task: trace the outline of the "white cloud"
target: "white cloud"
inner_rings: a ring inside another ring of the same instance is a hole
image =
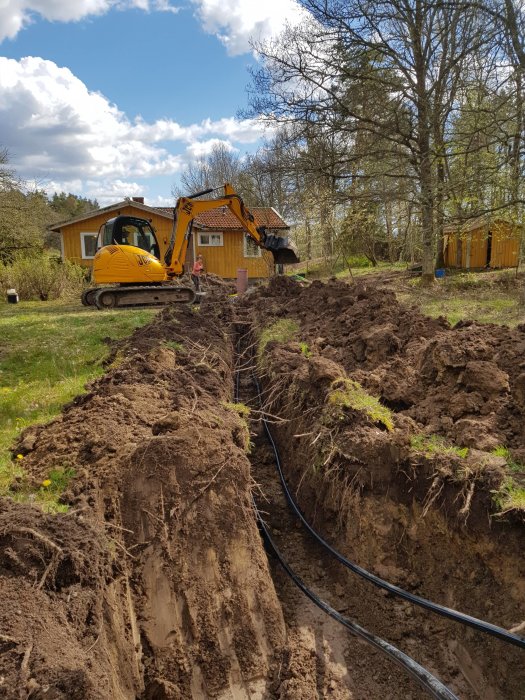
[[[148,11],[165,11],[177,13],[179,8],[170,4],[169,0],[0,0],[0,42],[7,38],[13,39],[19,31],[32,22],[37,15],[47,20],[65,22],[78,21],[88,16],[105,14],[113,7],[123,10],[133,7]]]
[[[293,25],[302,21],[306,15],[295,0],[266,0],[262,2],[255,0],[191,0],[197,11],[197,15],[206,32],[216,36],[226,47],[229,55],[237,55],[250,51],[249,38],[266,39],[279,33],[288,22]],[[79,21],[90,16],[103,15],[113,8],[124,11],[133,8],[148,12],[161,12],[178,13],[181,8],[169,0],[0,0],[0,43],[7,38],[14,39],[22,29],[39,18],[51,21],[68,22]]]
[[[250,50],[249,39],[262,40],[267,39],[280,33],[285,27],[287,23],[294,25],[302,21],[306,16],[304,11],[295,0],[232,0],[192,0],[197,7],[197,13],[204,27],[205,31],[218,37],[225,46],[230,55],[236,55],[244,53]]]
[[[232,117],[229,117],[214,121],[207,118],[200,123],[185,127],[171,120],[164,119],[151,123],[146,123],[142,119],[138,119],[130,132],[130,136],[149,143],[156,143],[166,141],[184,141],[190,143],[194,142],[198,139],[213,134],[220,133],[232,140],[247,144],[257,142],[265,132],[265,125],[258,119],[247,119],[239,120]]]
[[[0,146],[8,148],[11,164],[21,177],[49,185],[50,191],[63,189],[104,201],[101,192],[114,201],[115,195],[130,196],[143,193],[144,186],[136,182],[160,176],[174,176],[189,162],[208,153],[215,143],[226,143],[228,148],[257,142],[264,133],[264,126],[255,120],[239,120],[229,117],[184,126],[166,118],[149,124],[142,119],[132,122],[102,94],[90,91],[70,70],[42,58],[26,57],[18,61],[0,56]]]
[[[217,138],[213,138],[202,142],[197,142],[189,146],[187,150],[187,155],[191,157],[193,160],[202,158],[210,154],[216,146],[222,145],[227,151],[232,151],[236,150],[230,142]]]

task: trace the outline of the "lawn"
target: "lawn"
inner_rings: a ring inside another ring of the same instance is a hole
[[[424,314],[432,317],[443,316],[453,325],[461,320],[472,320],[481,323],[493,323],[513,327],[525,321],[525,308],[520,298],[523,294],[523,276],[516,278],[515,271],[504,270],[500,271],[486,271],[475,273],[451,273],[443,280],[436,280],[434,285],[429,289],[420,287],[417,278],[398,285],[394,282],[394,288],[400,302],[417,305]]]
[[[123,338],[152,318],[156,311],[151,309],[127,309],[102,312],[76,304],[56,302],[22,302],[16,305],[0,304],[0,336],[2,340],[0,348],[0,490],[3,482],[11,478],[12,468],[10,449],[18,433],[29,425],[47,422],[60,413],[62,406],[84,390],[85,384],[103,373],[103,362],[108,353],[108,341]]]

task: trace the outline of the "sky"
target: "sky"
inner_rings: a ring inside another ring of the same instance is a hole
[[[257,65],[250,47],[250,38],[268,39],[279,34],[287,23],[295,24],[304,18],[294,0],[93,0],[0,0],[0,148],[7,148],[10,165],[22,179],[50,193],[64,191],[99,201],[101,207],[134,196],[143,196],[147,205],[173,205],[172,188],[178,186],[184,166],[209,153],[214,144],[221,142],[241,156],[256,151],[264,135],[264,126],[257,120],[238,116],[248,105],[246,88],[250,81],[249,69]]]

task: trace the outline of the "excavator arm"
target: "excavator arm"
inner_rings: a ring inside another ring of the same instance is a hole
[[[299,261],[296,251],[289,243],[288,238],[274,235],[267,232],[264,226],[257,227],[253,215],[244,204],[242,199],[233,189],[231,185],[224,184],[224,196],[208,200],[196,200],[195,198],[214,191],[213,189],[204,191],[188,197],[182,197],[178,199],[174,212],[174,221],[170,243],[164,259],[167,274],[170,278],[182,274],[183,266],[193,221],[201,213],[226,206],[238,220],[245,231],[261,248],[271,251],[276,264],[291,264]]]

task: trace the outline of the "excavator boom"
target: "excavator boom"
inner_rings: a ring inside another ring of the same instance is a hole
[[[213,192],[213,189],[202,191],[188,197],[181,197],[177,202],[174,215],[174,223],[171,241],[165,259],[168,277],[182,274],[184,261],[192,222],[200,213],[223,207],[227,207],[237,219],[248,235],[262,248],[272,252],[275,264],[291,264],[299,262],[297,253],[286,237],[277,236],[267,232],[265,227],[257,227],[254,216],[244,204],[242,199],[229,184],[224,184],[224,197],[205,200],[196,200],[195,198]]]

